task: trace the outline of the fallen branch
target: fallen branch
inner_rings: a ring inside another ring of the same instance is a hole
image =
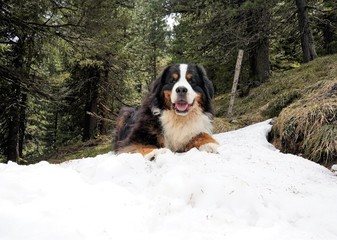
[[[114,124],[116,123],[116,121],[111,119],[105,118],[96,114],[97,113],[93,113],[88,111],[85,113],[95,118],[103,121],[110,122]]]

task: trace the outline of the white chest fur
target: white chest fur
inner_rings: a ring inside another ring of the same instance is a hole
[[[197,108],[185,116],[178,116],[175,112],[171,110],[167,110],[163,111],[160,118],[162,125],[164,133],[165,147],[173,151],[178,151],[187,145],[192,138],[200,133],[204,132],[210,134],[211,134],[213,126],[212,125],[212,121],[209,116],[201,111],[201,109]]]

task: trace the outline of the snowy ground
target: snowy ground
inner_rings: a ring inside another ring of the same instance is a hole
[[[87,239],[131,239],[182,240],[243,239],[330,240],[337,239],[337,177],[321,166],[299,157],[288,154],[282,154],[266,141],[266,135],[270,128],[267,121],[236,131],[215,135],[216,139],[221,143],[220,154],[210,154],[193,149],[187,153],[179,154],[168,153],[161,155],[153,162],[145,161],[140,154],[124,154],[117,156],[111,153],[90,158],[73,161],[59,165],[51,165],[45,162],[29,166],[19,166],[13,163],[0,165],[0,239],[4,240]]]

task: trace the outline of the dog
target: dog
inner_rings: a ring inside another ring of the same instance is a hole
[[[212,153],[217,153],[218,143],[211,135],[213,127],[213,108],[211,103],[214,93],[214,88],[205,71],[201,65],[189,64],[175,64],[166,67],[155,81],[151,83],[148,94],[144,98],[140,107],[136,108],[123,107],[118,115],[114,147],[117,153],[140,153],[147,159],[151,160],[160,154],[168,151],[179,152],[185,152],[193,148]]]

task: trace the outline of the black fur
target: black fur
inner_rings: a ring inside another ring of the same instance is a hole
[[[116,124],[121,125],[117,127],[118,131],[116,131],[115,139],[115,143],[117,143],[121,140],[126,138],[128,134],[134,125],[136,119],[137,109],[138,108],[127,107],[123,107],[120,111],[118,117],[118,123]]]

